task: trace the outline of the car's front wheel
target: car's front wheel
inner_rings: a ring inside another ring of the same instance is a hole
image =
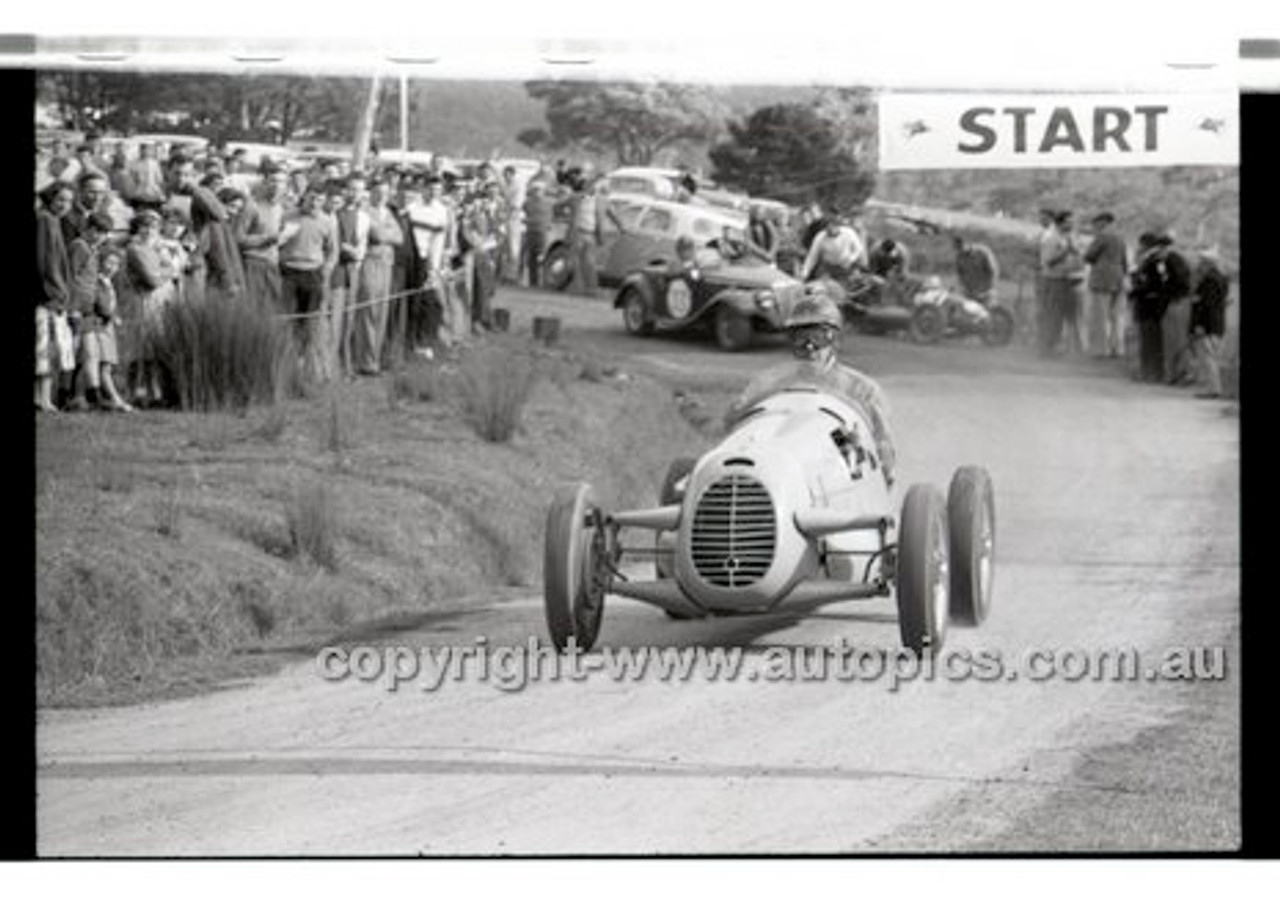
[[[586,484],[566,485],[558,492],[548,512],[544,544],[544,598],[546,619],[552,642],[560,650],[566,649],[572,637],[580,651],[587,651],[594,645],[599,632],[605,593],[605,561],[604,534],[598,524],[598,514],[590,486]]]
[[[952,619],[958,624],[976,626],[982,623],[990,609],[994,568],[995,536],[995,511],[993,486],[988,471],[978,466],[963,466],[954,473],[949,489],[947,503],[951,572]]]
[[[654,325],[644,298],[639,289],[635,287],[629,287],[622,294],[620,305],[626,330],[631,334],[639,336],[646,336],[652,333]]]
[[[568,288],[572,282],[574,274],[573,266],[567,246],[563,244],[556,244],[546,254],[543,265],[543,276],[545,286],[551,289],[564,290]]]
[[[911,340],[919,344],[933,344],[938,342],[944,335],[946,328],[946,320],[940,308],[930,304],[926,304],[916,307],[911,316],[908,330]]]
[[[904,646],[920,657],[938,652],[944,642],[948,618],[950,594],[949,545],[944,501],[940,492],[932,485],[916,484],[909,489],[903,505],[896,568],[896,588],[900,634]]]
[[[750,318],[728,305],[722,305],[716,310],[713,321],[713,332],[717,345],[724,351],[741,351],[750,345],[752,330]]]

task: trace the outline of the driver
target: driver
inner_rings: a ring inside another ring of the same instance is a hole
[[[792,346],[793,361],[768,369],[755,378],[731,404],[725,416],[725,428],[730,428],[753,406],[765,398],[794,384],[819,385],[841,395],[859,406],[869,420],[877,451],[884,468],[886,481],[891,484],[896,463],[896,450],[888,423],[888,408],[882,389],[872,378],[841,363],[836,357],[843,327],[843,319],[839,307],[820,286],[809,284],[786,323]]]

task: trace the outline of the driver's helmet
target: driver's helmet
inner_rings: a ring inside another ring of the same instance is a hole
[[[831,327],[838,331],[843,330],[843,316],[840,308],[820,284],[811,283],[806,285],[802,296],[796,304],[786,322],[786,329],[793,329],[807,326],[822,325]]]

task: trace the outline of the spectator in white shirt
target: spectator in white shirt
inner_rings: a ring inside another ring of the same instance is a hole
[[[138,159],[128,165],[128,172],[130,180],[130,197],[128,202],[135,210],[145,208],[159,209],[166,199],[164,172],[155,155],[155,145],[146,141],[138,146]]]
[[[865,268],[867,257],[865,246],[859,234],[838,214],[832,212],[824,229],[814,238],[804,263],[801,276],[805,281],[828,276],[844,284],[855,269]]]

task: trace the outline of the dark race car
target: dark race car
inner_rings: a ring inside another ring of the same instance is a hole
[[[766,261],[751,254],[741,242],[720,240],[700,249],[692,263],[681,264],[669,259],[657,260],[625,277],[615,299],[615,307],[621,310],[627,332],[643,336],[658,332],[674,332],[697,327],[705,329],[723,350],[742,350],[750,344],[753,332],[780,332],[803,287],[801,283]]]

